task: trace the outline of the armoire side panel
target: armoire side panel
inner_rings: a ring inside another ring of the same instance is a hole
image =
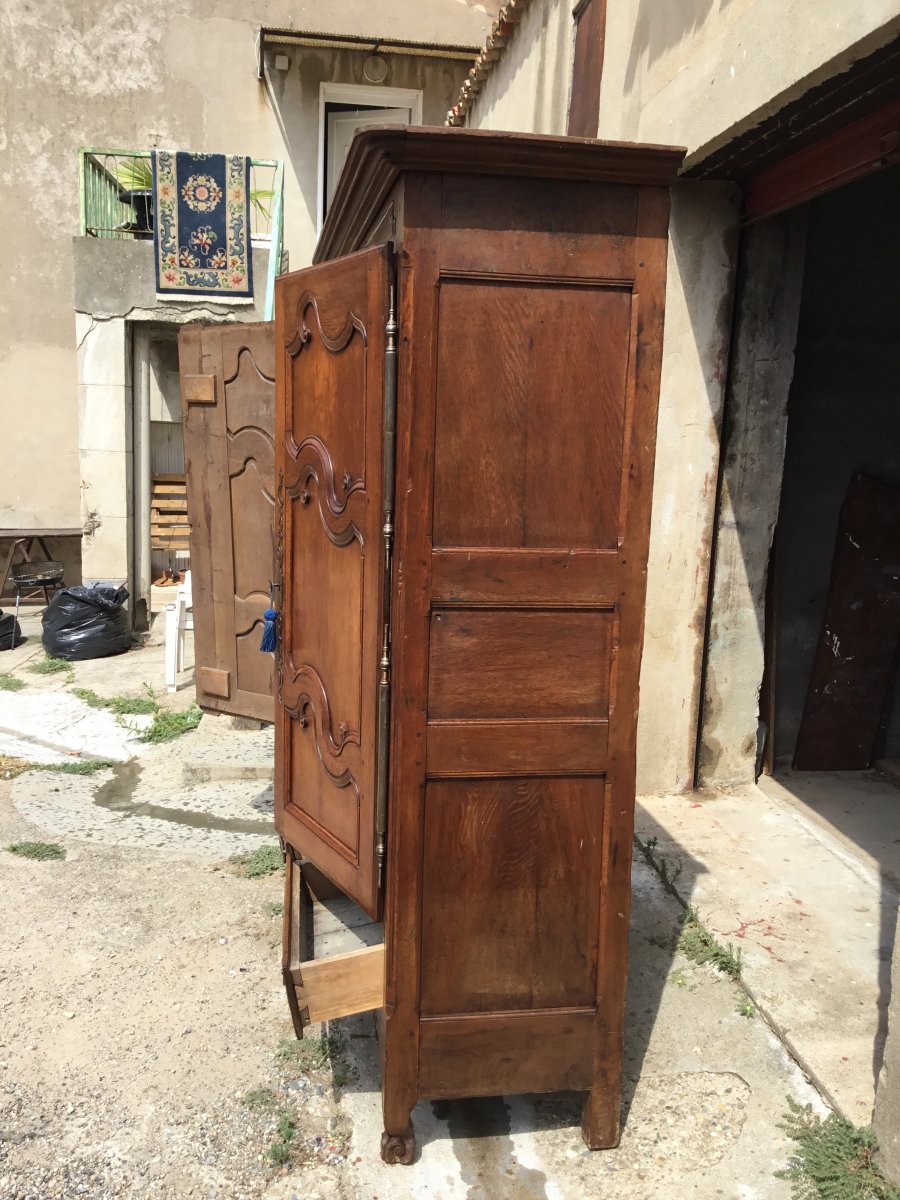
[[[529,234],[522,234],[521,275],[495,279],[440,275],[436,378],[432,563],[458,568],[449,601],[432,599],[429,662],[427,783],[424,810],[421,1013],[438,1045],[464,1013],[473,1024],[501,1013],[512,1028],[519,1012],[532,1011],[536,1030],[551,1027],[559,1010],[596,1011],[609,710],[617,638],[616,589],[602,584],[618,548],[632,293],[622,282],[559,277],[547,282],[528,276]],[[495,1090],[514,1088],[522,1071],[512,1059],[496,1067]],[[574,577],[586,580],[572,596],[562,564],[579,555]],[[565,1028],[576,1041],[560,1048],[561,1057],[576,1053],[584,1016]],[[419,1066],[425,1079],[437,1070],[425,1038]]]

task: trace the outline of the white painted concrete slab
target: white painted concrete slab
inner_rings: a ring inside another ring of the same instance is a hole
[[[15,749],[5,747],[14,743],[26,747],[18,756],[35,761],[47,761],[38,756],[43,748],[65,755],[125,761],[142,749],[137,733],[151,722],[150,716],[129,716],[125,725],[107,710],[91,708],[75,696],[59,692],[54,693],[0,692],[0,754],[16,754]]]
[[[894,887],[823,824],[804,814],[800,809],[753,787],[730,793],[641,798],[637,820],[638,836],[658,839],[653,855],[667,859],[671,870],[682,868],[674,885],[683,900],[697,906],[701,920],[721,939],[742,948],[745,984],[819,1087],[857,1125],[870,1122],[888,999],[887,980],[895,931],[898,897]]]

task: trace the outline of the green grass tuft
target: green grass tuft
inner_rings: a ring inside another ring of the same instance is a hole
[[[38,861],[63,860],[66,856],[66,849],[60,845],[55,843],[31,842],[10,843],[5,847],[7,851],[16,855]]]
[[[104,698],[90,688],[73,688],[72,693],[84,703],[93,709],[106,709],[117,715],[140,715],[153,714],[159,711],[159,705],[148,687],[149,695],[142,697],[127,697],[123,696]]]
[[[296,1121],[288,1110],[281,1110],[276,1126],[276,1139],[265,1151],[265,1158],[274,1165],[283,1165],[288,1161],[296,1132]]]
[[[281,851],[277,846],[262,846],[252,852],[234,855],[228,861],[237,868],[237,873],[245,878],[257,878],[267,876],[283,869],[283,859]]]
[[[172,710],[156,707],[153,721],[149,727],[138,735],[138,740],[146,743],[159,744],[174,740],[197,727],[202,717],[202,712],[196,704],[192,704],[188,709],[181,711]]]
[[[46,764],[38,763],[32,764],[32,769],[72,775],[85,776],[91,775],[99,771],[114,767],[118,764],[111,760],[101,759],[74,759],[66,762]]]
[[[272,1089],[264,1087],[257,1087],[246,1092],[242,1099],[243,1104],[251,1111],[264,1112],[274,1109],[276,1102],[276,1097]]]
[[[74,675],[74,670],[69,662],[65,660],[51,657],[45,654],[43,658],[27,666],[27,670],[32,673],[44,675],[62,672],[67,672]]]
[[[0,673],[0,691],[16,692],[22,690],[25,685],[24,681],[9,673]]]
[[[284,907],[282,901],[268,901],[263,906],[263,910],[269,917],[273,918],[282,916]]]
[[[694,962],[700,965],[712,964],[719,971],[735,979],[740,978],[741,968],[741,951],[729,944],[723,947],[701,923],[696,909],[692,906],[688,906],[681,917],[682,928],[678,943],[678,949]]]
[[[885,1181],[872,1160],[877,1147],[871,1128],[856,1128],[834,1112],[823,1119],[812,1111],[811,1105],[800,1105],[788,1097],[789,1112],[780,1126],[797,1147],[789,1158],[787,1168],[776,1173],[776,1177],[790,1181],[794,1200],[900,1200],[900,1190]]]
[[[340,1050],[340,1039],[333,1035],[325,1035],[318,1039],[283,1040],[279,1042],[276,1052],[276,1060],[284,1066],[303,1072],[322,1068]]]

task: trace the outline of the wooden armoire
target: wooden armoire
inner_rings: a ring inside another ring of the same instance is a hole
[[[639,679],[663,320],[670,183],[683,157],[680,149],[464,130],[387,127],[364,130],[354,140],[311,267],[280,278],[276,288],[276,586],[280,612],[276,661],[276,824],[288,852],[283,969],[296,1022],[379,1008],[386,1162],[410,1162],[414,1151],[411,1111],[419,1099],[572,1090],[587,1092],[582,1131],[590,1148],[613,1146],[618,1140]],[[320,961],[308,959],[302,863],[309,862],[384,926],[384,945]]]

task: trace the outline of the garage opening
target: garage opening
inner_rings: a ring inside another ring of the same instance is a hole
[[[779,515],[770,566],[766,619],[766,674],[761,692],[761,729],[765,731],[765,769],[798,798],[871,852],[884,873],[900,883],[900,683],[897,667],[900,618],[900,446],[900,166],[890,167],[809,202],[805,260],[793,376],[787,404],[787,441]]]

